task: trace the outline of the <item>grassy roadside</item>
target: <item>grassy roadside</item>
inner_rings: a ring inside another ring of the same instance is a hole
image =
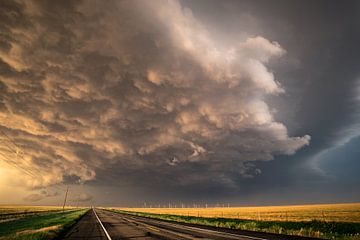
[[[0,224],[0,239],[19,240],[45,240],[52,239],[75,223],[78,219],[86,213],[90,209],[82,209],[80,210],[72,210],[64,212],[59,212],[36,216],[31,216],[12,221],[6,222]]]
[[[135,215],[179,222],[198,224],[235,229],[257,231],[282,234],[324,238],[327,239],[356,240],[360,239],[360,223],[333,222],[311,221],[295,222],[273,221],[265,221],[247,220],[223,218],[208,218],[189,216],[184,216],[164,214],[144,213],[110,209],[111,211],[131,214]]]

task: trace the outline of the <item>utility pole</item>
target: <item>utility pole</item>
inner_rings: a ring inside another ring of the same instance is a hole
[[[64,211],[64,210],[66,203],[68,191],[68,186],[67,188],[64,200],[63,209],[63,213]]]
[[[77,200],[77,203],[76,208],[80,207],[79,206],[80,200],[80,193]]]

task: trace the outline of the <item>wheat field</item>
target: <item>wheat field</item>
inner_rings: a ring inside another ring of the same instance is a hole
[[[44,214],[54,212],[61,211],[63,207],[59,206],[34,206],[12,205],[0,205],[0,223],[11,221],[29,216],[34,215]],[[75,209],[72,207],[66,206],[65,210]]]
[[[15,205],[0,205],[0,215],[2,214],[19,213],[36,212],[51,211],[62,210],[62,206],[33,206]],[[73,207],[65,207],[65,209],[70,209]]]
[[[239,219],[259,220],[268,221],[309,221],[314,220],[344,222],[355,222],[360,223],[360,203],[349,203],[347,204],[327,204],[305,205],[272,206],[250,207],[226,207],[218,208],[220,207],[210,208],[117,208],[120,210],[161,214],[167,214],[187,216],[208,217],[234,218]]]

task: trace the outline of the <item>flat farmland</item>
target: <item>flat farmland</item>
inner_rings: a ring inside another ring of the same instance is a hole
[[[210,208],[119,208],[119,210],[137,212],[160,214],[164,214],[210,218],[226,218],[251,220],[270,221],[310,221],[314,220],[332,222],[349,222],[360,223],[360,203],[351,203],[347,204],[327,204],[305,205],[272,206],[250,207],[226,207],[218,208],[220,207]]]
[[[58,206],[32,206],[14,205],[0,205],[0,214],[13,213],[19,213],[24,212],[22,213],[31,212],[52,211],[57,210],[62,210],[62,207]],[[70,207],[64,207],[67,209],[72,208]]]
[[[0,223],[17,219],[34,215],[38,215],[43,214],[60,211],[62,211],[62,207],[58,206],[33,206],[11,205],[0,205]],[[65,211],[66,210],[74,209],[72,207],[65,207]]]
[[[22,239],[43,240],[52,239],[75,223],[77,219],[78,219],[88,211],[88,209],[79,209],[71,207],[66,207],[64,212],[61,207],[55,206],[0,206],[0,239],[9,239],[18,240]]]
[[[254,231],[281,234],[330,239],[355,240],[360,240],[360,203],[353,203],[349,204],[328,204],[306,205],[273,206],[253,207],[205,208],[125,208],[111,209],[109,210],[140,216],[166,220],[191,224],[198,224],[216,227]]]

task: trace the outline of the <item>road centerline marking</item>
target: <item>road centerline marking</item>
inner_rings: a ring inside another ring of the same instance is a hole
[[[95,215],[97,219],[100,224],[100,225],[105,233],[106,236],[108,240],[112,240],[110,236],[107,231],[103,225],[96,212],[94,207],[92,208]]]

